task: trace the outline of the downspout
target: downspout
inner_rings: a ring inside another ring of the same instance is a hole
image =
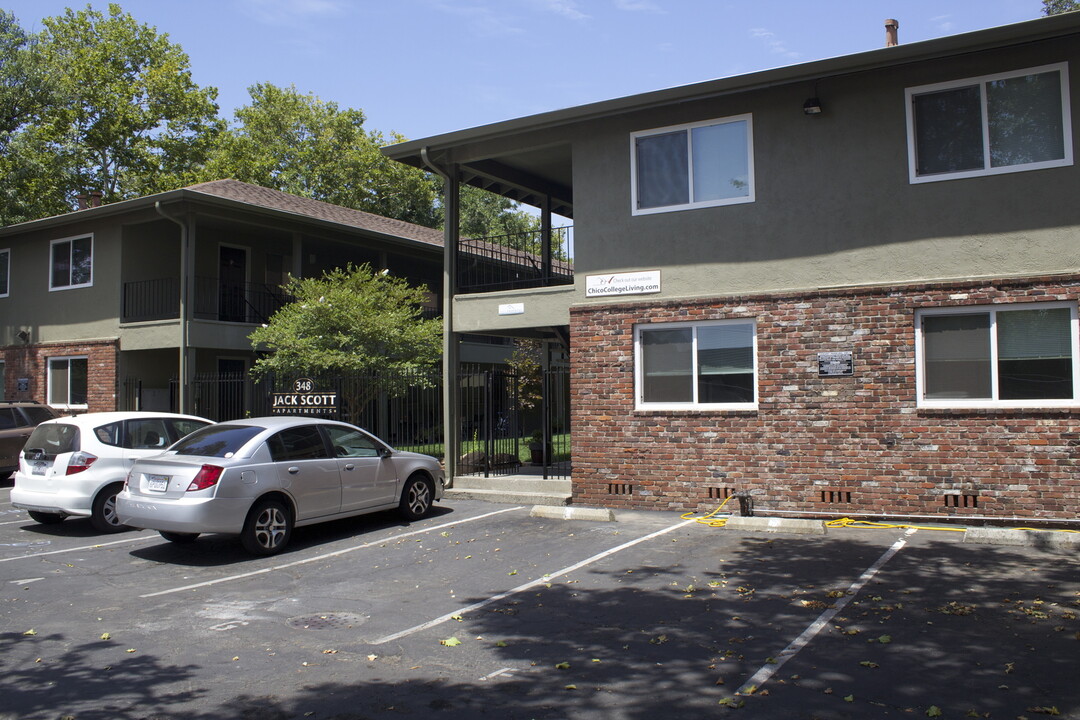
[[[452,173],[437,166],[431,159],[426,146],[421,149],[421,158],[425,166],[444,180],[444,240],[443,285],[442,297],[444,330],[443,337],[443,396],[444,462],[447,485],[452,486],[457,470],[460,439],[457,428],[459,423],[458,392],[459,348],[453,328],[453,300],[456,284],[457,249],[459,228],[459,196],[456,170]]]
[[[179,308],[180,332],[178,378],[179,378],[178,395],[179,404],[178,412],[184,414],[188,412],[188,404],[187,400],[188,390],[188,366],[189,328],[187,308],[188,300],[187,260],[189,247],[189,232],[187,223],[165,213],[159,200],[155,205],[155,209],[160,216],[177,224],[180,228],[181,233],[180,254],[180,285]]]

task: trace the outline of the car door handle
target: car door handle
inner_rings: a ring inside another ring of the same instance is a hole
[[[287,472],[291,474],[296,474],[299,472],[300,468],[296,466],[292,466],[288,468],[287,467]]]
[[[353,470],[355,467],[355,465],[351,463],[344,465],[344,470]]]

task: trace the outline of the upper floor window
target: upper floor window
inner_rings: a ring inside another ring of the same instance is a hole
[[[906,90],[910,180],[914,183],[1072,165],[1071,125],[1066,63],[1007,73],[912,88]]]
[[[10,270],[10,249],[2,249],[0,252],[0,297],[7,297],[9,294]]]
[[[88,359],[84,357],[55,357],[48,359],[48,401],[51,406],[63,408],[87,408],[88,394]]]
[[[1024,303],[989,307],[963,307],[920,311],[916,316],[917,380],[919,405],[926,406],[969,407],[1037,407],[1075,405],[1079,381],[1077,356],[1077,307],[1075,303]]]
[[[84,236],[53,241],[51,245],[50,290],[92,286],[92,276],[93,236]]]
[[[749,202],[754,200],[752,117],[748,114],[722,119],[639,132],[631,134],[632,208],[634,215]]]
[[[756,354],[755,323],[750,320],[693,323],[661,323],[635,326],[635,346],[637,401],[637,409],[752,409],[756,403]]]

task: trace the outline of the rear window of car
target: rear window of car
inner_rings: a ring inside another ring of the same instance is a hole
[[[194,432],[181,440],[171,448],[177,455],[191,455],[224,458],[231,457],[252,438],[265,429],[261,427],[246,425],[232,425],[222,424],[208,426]]]
[[[271,437],[267,442],[273,460],[277,462],[284,461],[319,459],[324,459],[330,457],[317,426],[312,425],[286,429]]]
[[[61,423],[47,423],[36,427],[25,444],[25,456],[30,457],[39,453],[52,457],[58,454],[72,452],[79,450],[79,428],[73,425]]]
[[[50,409],[43,406],[39,407],[30,406],[21,408],[27,417],[31,425],[37,425],[48,420],[56,418],[57,414]]]

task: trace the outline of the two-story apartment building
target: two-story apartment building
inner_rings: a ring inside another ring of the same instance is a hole
[[[526,334],[569,339],[574,501],[627,508],[700,509],[743,490],[771,514],[1075,520],[1080,509],[1080,341],[1077,312],[1080,295],[1080,171],[1074,163],[1074,118],[1080,69],[1080,12],[1002,27],[689,85],[521,118],[387,147],[389,157],[447,176],[449,218],[460,183],[482,186],[574,219],[574,279],[516,288],[462,283],[465,247],[448,221],[445,252],[447,343],[460,333]]]
[[[311,278],[329,269],[366,263],[432,289],[430,310],[437,314],[441,284],[442,232],[436,230],[232,180],[221,180],[2,228],[0,238],[0,376],[7,400],[39,400],[65,412],[101,411],[136,406],[130,394],[138,392],[138,405],[145,409],[187,409],[226,419],[244,412],[243,399],[227,397],[237,390],[222,390],[197,409],[190,404],[191,379],[202,373],[242,375],[255,359],[248,335],[286,301],[280,287],[287,275]]]

